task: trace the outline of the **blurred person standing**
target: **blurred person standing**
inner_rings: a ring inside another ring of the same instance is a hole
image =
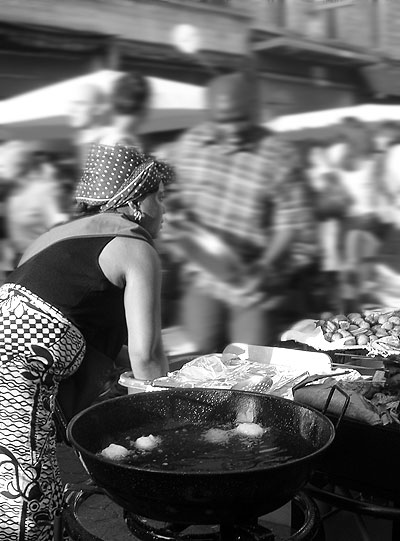
[[[306,155],[305,173],[313,194],[313,205],[317,220],[321,277],[324,302],[322,309],[337,313],[341,312],[341,294],[342,246],[343,229],[342,225],[343,219],[351,200],[346,188],[341,183],[340,177],[336,172],[330,162],[329,148],[316,141],[309,143],[305,151]]]
[[[400,229],[400,128],[399,124],[393,121],[385,121],[379,128],[375,136],[375,154],[377,161],[377,177],[380,182],[382,206],[382,219],[386,219],[387,224],[397,229]]]
[[[100,143],[106,145],[116,145],[133,146],[143,150],[143,143],[138,133],[141,126],[146,117],[150,98],[151,91],[149,81],[141,74],[137,72],[131,72],[124,74],[115,81],[110,97],[111,117],[111,124],[102,133],[100,139]]]
[[[34,148],[27,143],[15,141],[9,143],[8,155],[4,169],[4,173],[12,184],[6,204],[6,222],[8,242],[13,254],[13,267],[17,264],[22,254],[36,238],[56,224],[67,219],[67,214],[62,211],[60,203],[60,187],[57,181],[54,167],[45,157],[40,157]]]
[[[8,178],[7,171],[7,159],[8,143],[4,143],[0,145],[0,284],[2,284],[7,274],[11,269],[10,255],[8,243],[7,220],[6,214],[7,210],[7,202],[9,194],[12,188],[12,181]]]
[[[395,272],[400,273],[400,257],[399,253],[400,231],[400,124],[393,121],[386,121],[380,125],[375,135],[375,151],[378,167],[377,175],[380,180],[382,210],[381,215],[386,221],[382,236],[382,243],[379,253],[379,262],[392,268]]]
[[[108,105],[106,96],[102,89],[95,85],[89,83],[80,86],[72,97],[69,109],[69,122],[75,133],[74,145],[76,149],[79,170],[83,169],[91,143],[99,142],[104,128],[104,121],[107,111]]]
[[[287,294],[288,281],[299,269],[306,268],[315,255],[316,247],[309,209],[299,172],[300,163],[295,149],[292,145],[258,125],[257,81],[242,74],[234,73],[215,78],[208,87],[210,119],[188,131],[178,142],[170,160],[176,169],[177,181],[166,213],[175,234],[177,248],[184,246],[183,237],[195,239],[208,234],[208,250],[203,263],[193,260],[199,255],[196,250],[182,250],[184,287],[182,320],[189,337],[200,352],[206,353],[218,351],[229,342],[242,342],[261,345],[269,344],[274,338],[272,309],[279,300],[279,293]],[[220,263],[231,269],[233,276],[229,277],[215,269]],[[219,261],[218,251],[225,250],[226,261]]]
[[[342,184],[348,193],[350,200],[343,223],[344,230],[343,251],[343,274],[344,282],[343,297],[347,311],[359,311],[364,298],[368,297],[369,287],[372,283],[373,267],[381,242],[382,221],[381,200],[382,190],[377,173],[377,166],[373,138],[368,127],[361,121],[355,118],[346,118],[343,123],[344,143],[331,148],[331,163],[335,164],[335,169],[339,175]]]

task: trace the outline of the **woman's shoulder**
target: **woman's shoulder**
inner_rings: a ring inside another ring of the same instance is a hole
[[[145,239],[140,237],[116,236],[107,244],[104,251],[108,252],[110,258],[118,258],[120,264],[122,267],[138,263],[144,260],[155,263],[158,259],[158,254],[153,245],[145,241]]]
[[[154,273],[159,273],[160,269],[160,263],[158,255],[154,247],[148,243],[137,238],[125,237],[115,237],[105,246],[99,258],[99,263],[102,270],[109,280],[116,285],[120,285],[124,283],[128,276],[137,276],[141,275],[146,276],[150,279]]]

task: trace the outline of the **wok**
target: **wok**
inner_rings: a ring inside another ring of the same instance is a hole
[[[77,452],[93,481],[107,493],[110,498],[125,509],[147,518],[163,521],[204,524],[242,522],[273,511],[292,499],[308,480],[314,461],[333,441],[335,432],[333,425],[328,418],[312,408],[275,396],[231,390],[199,389],[170,389],[154,393],[143,393],[128,395],[97,404],[81,412],[72,419],[67,428],[67,437]],[[216,426],[234,422],[238,415],[249,408],[253,411],[254,421],[266,428],[282,431],[291,443],[293,453],[299,455],[299,450],[307,443],[307,452],[294,459],[267,466],[242,467],[240,463],[228,471],[211,468],[205,471],[180,470],[166,471],[161,467],[140,467],[111,460],[95,454],[115,441],[121,432],[140,429],[144,434],[155,433],[158,427],[160,433],[170,421],[182,426],[195,425],[202,427]]]

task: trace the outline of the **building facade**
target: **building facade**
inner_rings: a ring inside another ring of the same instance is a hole
[[[257,55],[260,72],[264,74],[265,87],[275,89],[282,102],[280,109],[291,112],[346,106],[362,102],[398,103],[400,95],[400,3],[389,0],[252,0],[252,49]]]
[[[276,114],[344,106],[365,101],[397,102],[400,91],[399,74],[400,58],[400,2],[391,0],[1,0],[0,13],[0,100],[14,95],[100,68],[123,69],[138,69],[147,74],[182,81],[205,84],[213,73],[231,71],[244,68],[258,70],[263,86],[262,98],[267,116],[270,109]],[[184,53],[174,46],[173,33],[176,25],[189,25],[196,28],[201,52],[195,54]]]

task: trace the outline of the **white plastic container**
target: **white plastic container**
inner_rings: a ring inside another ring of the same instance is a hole
[[[144,392],[149,392],[165,390],[159,387],[153,387],[150,380],[139,380],[134,378],[132,371],[128,371],[121,374],[119,378],[119,384],[124,387],[128,388],[128,394],[132,394]]]

